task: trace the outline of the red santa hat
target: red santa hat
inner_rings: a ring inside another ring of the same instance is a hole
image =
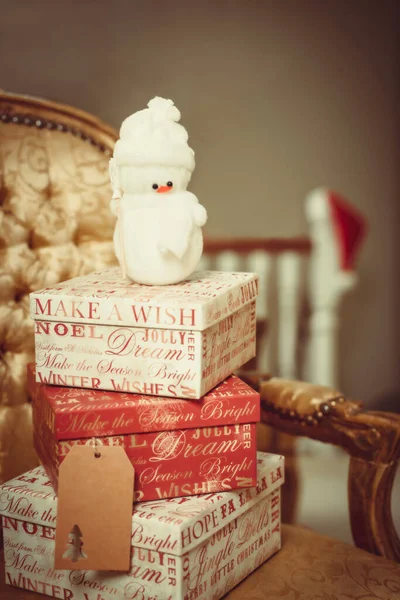
[[[349,270],[353,269],[358,252],[365,237],[367,229],[367,223],[365,217],[354,207],[347,202],[342,196],[335,192],[331,191],[326,191],[340,251],[340,261],[342,270]]]
[[[310,193],[309,200],[313,207],[324,214],[329,211],[330,216],[339,251],[340,268],[345,271],[353,270],[356,258],[367,231],[367,221],[363,215],[337,192],[323,188],[319,188]]]

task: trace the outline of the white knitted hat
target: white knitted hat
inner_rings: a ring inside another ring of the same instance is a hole
[[[178,123],[181,116],[179,111],[172,100],[156,97],[148,103],[148,108],[137,112],[125,119],[121,126],[120,133],[120,139],[115,143],[114,156],[118,165],[127,165],[142,166],[151,165],[177,167],[183,167],[191,173],[195,167],[194,152],[188,145],[188,135],[186,129]]]

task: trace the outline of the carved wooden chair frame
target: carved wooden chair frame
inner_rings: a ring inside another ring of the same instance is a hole
[[[342,393],[327,387],[255,374],[243,374],[243,378],[260,391],[261,397],[261,421],[280,431],[295,436],[305,436],[314,440],[332,444],[345,450],[350,456],[348,480],[348,494],[349,510],[352,533],[356,546],[372,553],[400,562],[400,540],[396,532],[392,518],[391,501],[393,484],[400,455],[400,415],[387,412],[371,411],[364,410],[362,403],[349,400]]]

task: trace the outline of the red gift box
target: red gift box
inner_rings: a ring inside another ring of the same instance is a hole
[[[54,486],[57,487],[58,467],[74,444],[123,445],[135,469],[135,499],[140,501],[199,494],[253,486],[256,482],[256,424],[260,413],[259,394],[238,378],[233,375],[198,401],[194,401],[49,386],[35,382],[34,366],[28,367],[28,382],[33,401],[34,437],[35,448]]]

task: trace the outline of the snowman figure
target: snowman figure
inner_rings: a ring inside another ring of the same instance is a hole
[[[201,227],[206,223],[207,215],[205,208],[199,204],[197,197],[186,190],[195,165],[193,150],[187,145],[188,135],[184,127],[179,124],[180,112],[171,100],[155,97],[148,104],[148,108],[135,113],[122,122],[120,137],[116,144],[113,157],[110,162],[110,175],[113,191],[111,210],[118,218],[114,234],[114,249],[124,274],[137,283],[152,285],[164,285],[177,283],[188,277],[196,268],[202,255],[203,243]]]

